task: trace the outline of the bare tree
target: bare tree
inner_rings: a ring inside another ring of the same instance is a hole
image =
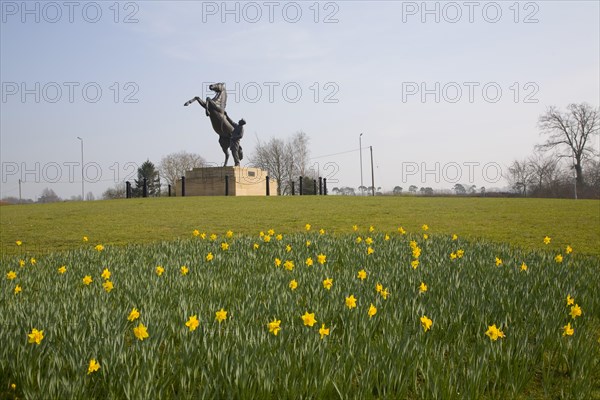
[[[532,182],[534,172],[528,160],[519,161],[515,160],[508,169],[509,175],[508,173],[507,179],[512,188],[519,193],[524,194],[522,195],[527,196],[527,188]]]
[[[251,164],[268,172],[270,177],[278,180],[278,195],[291,194],[291,182],[297,180],[300,176],[304,177],[308,177],[309,148],[308,150],[309,137],[303,132],[297,132],[288,141],[277,138],[271,138],[267,143],[258,142],[254,154],[250,159]]]
[[[126,196],[126,187],[125,183],[117,183],[113,188],[109,188],[103,192],[102,197],[102,198],[106,200],[113,199],[125,198]]]
[[[544,150],[557,148],[567,150],[566,153],[557,155],[560,157],[572,157],[574,167],[576,174],[576,182],[580,187],[584,185],[584,180],[582,168],[582,162],[589,156],[594,154],[592,147],[592,136],[597,135],[600,131],[599,110],[594,108],[585,102],[580,104],[571,104],[567,106],[567,112],[563,112],[554,107],[550,107],[545,113],[539,117],[538,124],[542,134],[550,135],[545,144],[536,146],[540,149]]]
[[[45,188],[42,192],[42,193],[38,200],[39,203],[49,203],[61,201],[61,200],[52,189],[48,188]]]
[[[176,181],[188,171],[194,168],[200,168],[206,164],[204,158],[198,154],[193,153],[189,153],[185,151],[180,151],[180,152],[168,154],[162,158],[159,164],[159,169],[162,179],[163,177],[175,192],[176,188]]]

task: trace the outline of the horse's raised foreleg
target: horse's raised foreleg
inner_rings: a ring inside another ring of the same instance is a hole
[[[201,106],[206,109],[207,109],[207,105],[206,104],[203,100],[196,96],[196,97],[193,98],[184,103],[184,106],[188,106],[194,102],[197,101],[199,104]]]

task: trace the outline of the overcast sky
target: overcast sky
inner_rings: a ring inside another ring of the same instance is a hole
[[[131,178],[135,168],[148,158],[157,164],[164,155],[182,150],[198,153],[217,166],[224,158],[207,117],[197,104],[183,108],[183,103],[194,96],[207,97],[209,83],[225,81],[229,95],[227,110],[234,119],[245,118],[247,122],[243,143],[247,161],[257,143],[274,137],[285,138],[300,130],[310,136],[311,165],[334,186],[358,187],[361,183],[359,141],[361,132],[364,185],[371,185],[369,145],[373,147],[375,186],[388,190],[413,185],[449,189],[459,183],[490,187],[506,186],[497,174],[513,160],[530,156],[534,145],[543,141],[536,126],[539,115],[551,104],[564,109],[569,103],[587,102],[597,107],[600,101],[600,9],[598,1],[462,2],[339,1],[335,2],[200,2],[188,1],[72,2],[2,1],[1,46],[1,146],[2,180],[1,197],[18,195],[18,179],[22,179],[22,197],[36,199],[46,186],[65,199],[81,193],[81,137],[84,143],[85,192],[92,191],[98,198],[107,187]]]

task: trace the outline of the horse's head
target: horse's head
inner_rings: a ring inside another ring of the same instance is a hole
[[[225,84],[223,83],[217,83],[209,85],[209,89],[217,93],[221,93],[221,92],[225,91]]]

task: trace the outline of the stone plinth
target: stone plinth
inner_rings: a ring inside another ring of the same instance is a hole
[[[222,196],[226,195],[233,196],[265,196],[267,193],[267,172],[258,168],[234,167],[208,167],[204,168],[196,168],[185,173],[185,196]],[[269,191],[271,196],[277,196],[277,181],[270,179],[269,186]],[[177,196],[181,196],[182,190],[182,179],[176,181],[176,190]],[[226,176],[228,183],[228,190],[226,190]]]

